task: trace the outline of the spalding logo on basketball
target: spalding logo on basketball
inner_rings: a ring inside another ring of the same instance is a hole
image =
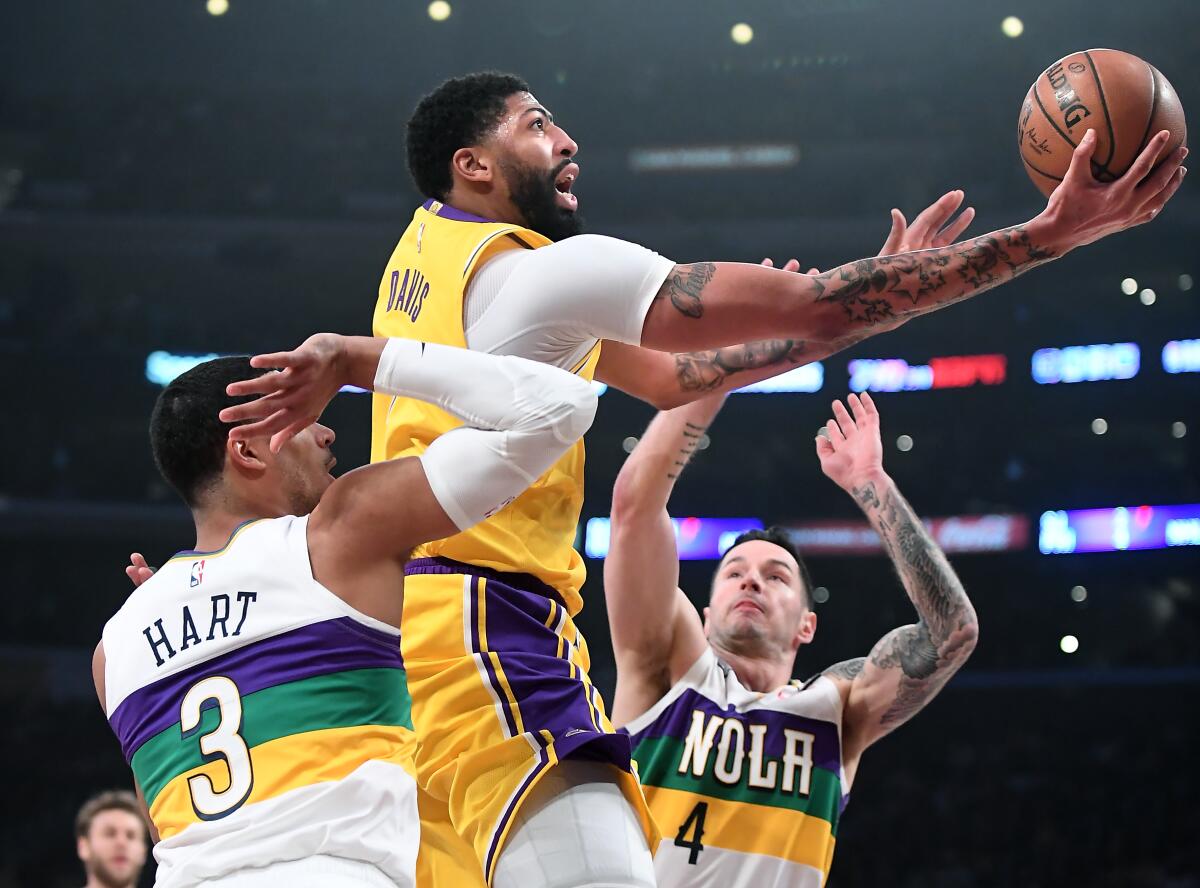
[[[1093,49],[1068,55],[1047,68],[1031,86],[1022,105],[1018,121],[1018,143],[1025,169],[1036,186],[1047,196],[1057,187],[1070,164],[1072,152],[1088,129],[1095,129],[1097,140],[1092,166],[1093,175],[1100,181],[1114,181],[1126,171],[1150,138],[1163,129],[1169,130],[1172,136],[1158,157],[1159,162],[1186,141],[1186,121],[1180,100],[1173,87],[1157,69],[1137,56],[1111,49]]]

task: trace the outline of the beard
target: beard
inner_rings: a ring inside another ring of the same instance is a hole
[[[104,861],[93,859],[90,865],[92,873],[97,881],[106,888],[133,888],[137,883],[141,871],[141,867],[131,867],[127,876],[123,877],[116,874],[108,867]]]
[[[525,226],[553,241],[558,241],[582,233],[583,221],[578,211],[566,210],[557,204],[555,181],[561,172],[572,160],[565,159],[550,174],[516,163],[504,163],[503,168],[510,185],[510,198],[525,220]]]

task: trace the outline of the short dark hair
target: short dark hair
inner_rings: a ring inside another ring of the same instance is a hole
[[[507,97],[530,90],[527,83],[515,75],[493,71],[485,71],[447,80],[420,100],[407,123],[407,159],[409,171],[418,190],[426,197],[443,201],[452,189],[453,179],[450,166],[454,153],[461,148],[479,143],[488,130],[498,122],[505,111]]]
[[[204,489],[215,481],[223,469],[225,445],[231,425],[220,420],[217,415],[223,408],[247,401],[251,397],[229,397],[225,388],[231,383],[259,376],[267,371],[251,367],[248,356],[216,358],[200,364],[177,377],[165,387],[157,399],[150,421],[150,439],[154,458],[161,475],[180,495],[190,507],[196,506]]]
[[[84,838],[88,836],[93,822],[98,815],[109,810],[124,810],[134,815],[145,824],[145,815],[134,794],[126,790],[106,790],[87,800],[79,810],[75,823],[76,838]]]
[[[746,542],[760,540],[774,544],[783,549],[795,559],[799,569],[800,579],[806,607],[811,610],[813,606],[812,589],[812,581],[807,567],[786,529],[778,526],[773,526],[764,530],[754,529],[746,531],[736,537],[732,544],[722,553],[721,560],[734,548]]]

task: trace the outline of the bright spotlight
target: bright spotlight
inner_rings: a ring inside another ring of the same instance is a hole
[[[1154,304],[1156,300],[1156,294],[1154,290],[1150,288],[1145,288],[1140,292],[1139,297],[1143,305],[1149,306]]]
[[[752,28],[749,24],[743,23],[737,23],[731,29],[731,37],[734,42],[740,45],[744,45],[750,43],[755,35]]]
[[[428,6],[427,11],[429,16],[432,20],[440,22],[444,21],[450,17],[452,10],[450,3],[445,0],[434,0]]]
[[[1072,654],[1076,652],[1079,648],[1079,640],[1073,635],[1064,635],[1060,640],[1060,649],[1063,653]]]
[[[1181,291],[1190,291],[1194,284],[1192,276],[1186,273],[1180,275],[1178,279],[1178,286]]]
[[[1024,26],[1022,20],[1015,16],[1008,16],[1002,21],[1001,28],[1003,33],[1010,38],[1017,38],[1024,32]]]
[[[911,451],[914,442],[911,436],[907,435],[902,435],[897,438],[896,445],[899,450],[903,452]]]
[[[1104,435],[1108,429],[1108,422],[1103,418],[1095,418],[1091,424],[1091,429],[1095,435]]]
[[[1081,603],[1086,600],[1088,594],[1086,588],[1081,585],[1075,585],[1070,591],[1070,596],[1073,602]]]
[[[1187,433],[1187,427],[1185,423],[1181,421],[1177,421],[1172,424],[1172,436],[1177,439],[1185,437]]]
[[[228,0],[207,0],[206,6],[207,12],[213,16],[220,16],[226,13],[229,8],[229,4]]]
[[[623,440],[622,445],[623,450],[627,453],[632,453],[639,442],[638,437],[632,436],[628,436]]]
[[[1126,295],[1132,295],[1136,293],[1138,289],[1138,284],[1135,279],[1126,277],[1121,283],[1121,291]]]

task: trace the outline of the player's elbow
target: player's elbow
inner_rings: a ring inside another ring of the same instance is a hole
[[[556,412],[562,417],[556,425],[556,432],[563,443],[570,444],[582,437],[592,425],[598,408],[598,397],[591,383],[581,378],[572,376],[568,384],[564,384],[557,397]]]
[[[639,483],[640,472],[630,459],[619,473],[614,484],[610,514],[612,534],[616,536],[648,510],[650,505],[644,493],[644,485]]]

